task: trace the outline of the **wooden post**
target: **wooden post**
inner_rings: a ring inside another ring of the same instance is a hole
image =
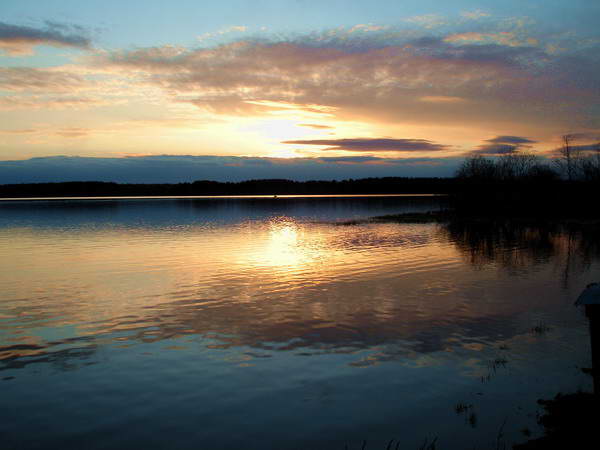
[[[592,372],[594,392],[596,395],[600,395],[600,315],[600,305],[586,305],[586,315],[589,319],[590,339],[591,343],[592,365]]]
[[[594,394],[600,396],[600,284],[596,283],[591,283],[586,288],[578,298],[575,304],[578,306],[582,305],[585,306],[585,312],[589,321],[592,363],[592,371]]]

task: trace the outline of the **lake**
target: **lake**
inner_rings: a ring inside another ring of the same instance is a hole
[[[578,232],[547,223],[543,226],[467,224],[345,223],[375,215],[436,210],[443,206],[439,197],[350,197],[109,199],[0,202],[0,393],[0,437],[6,449],[329,449],[360,448],[366,439],[366,450],[384,449],[391,438],[403,449],[417,449],[427,440],[442,449],[493,448],[500,432],[505,443],[520,442],[539,434],[536,399],[592,387],[591,377],[580,370],[591,365],[587,318],[572,304],[588,283],[600,280],[600,239],[597,232]]]

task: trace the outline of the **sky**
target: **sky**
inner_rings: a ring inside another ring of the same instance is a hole
[[[253,178],[338,179],[377,176],[451,176],[464,158],[473,155],[496,156],[516,152],[529,152],[551,159],[565,134],[573,134],[582,148],[600,139],[600,4],[597,0],[413,1],[295,0],[165,1],[0,0],[0,184],[43,181],[96,180],[126,182],[175,182],[205,179],[234,181]]]

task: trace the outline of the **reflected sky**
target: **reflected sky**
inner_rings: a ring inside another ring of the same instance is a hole
[[[268,196],[259,196],[212,198],[148,198],[142,199],[112,198],[85,200],[21,201],[0,201],[0,227],[21,226],[40,228],[64,228],[125,226],[148,227],[160,227],[208,224],[219,225],[266,219],[273,217],[289,216],[302,221],[329,221],[355,219],[401,212],[429,211],[438,209],[445,204],[444,197],[391,195],[387,196],[283,196],[275,198]]]
[[[377,224],[337,225],[335,211],[349,211],[341,198],[311,209],[319,214],[281,214],[265,206],[262,217],[221,222],[219,213],[194,223],[179,206],[166,204],[163,221],[145,223],[137,204],[114,220],[92,221],[97,209],[49,211],[49,226],[43,220],[43,209],[18,216],[13,210],[0,228],[5,270],[0,273],[0,378],[22,395],[28,408],[47,406],[58,395],[73,395],[77,385],[88,402],[105,402],[115,408],[128,392],[142,402],[142,387],[161,385],[171,379],[183,379],[174,390],[183,403],[203,395],[197,414],[221,409],[207,420],[203,437],[213,443],[215,423],[239,420],[238,413],[257,415],[265,423],[277,420],[275,411],[258,413],[257,402],[291,400],[303,418],[299,440],[311,445],[327,438],[330,426],[349,439],[370,437],[385,440],[394,429],[392,417],[404,418],[413,407],[426,416],[440,402],[450,405],[440,413],[440,434],[453,428],[452,402],[473,401],[489,417],[456,441],[458,446],[479,439],[497,426],[496,415],[515,407],[508,399],[533,397],[561,386],[588,382],[574,367],[586,364],[588,356],[586,319],[571,305],[581,289],[599,275],[597,236],[553,227],[545,229],[507,225],[485,229],[471,224]],[[141,420],[150,420],[171,402],[161,387],[149,403],[137,410]],[[350,399],[375,410],[376,433],[364,424],[370,420],[345,410]],[[339,421],[312,422],[310,417],[323,401]],[[64,377],[74,384],[32,398],[33,392]],[[1,429],[13,438],[24,425],[17,417]],[[74,399],[46,414],[71,417]],[[421,441],[430,429],[421,424],[406,442]],[[240,426],[243,440],[267,429]],[[403,393],[404,406],[398,406],[396,395],[384,400],[391,387]],[[498,396],[508,396],[501,407],[482,406]],[[238,394],[229,406],[221,396],[232,389]],[[552,330],[542,336],[531,331],[539,323]],[[197,391],[199,382],[214,387],[214,392]],[[541,367],[554,376],[540,383]],[[280,448],[287,448],[284,437],[272,437]],[[353,205],[358,216],[374,210]],[[233,439],[214,448],[235,448]],[[118,378],[121,391],[105,380]],[[185,448],[184,441],[175,440],[174,448]],[[91,422],[108,425],[96,415]],[[39,423],[51,423],[49,416],[42,416]],[[99,438],[97,445],[115,446]],[[529,421],[522,412],[519,424]],[[11,394],[7,406],[18,400]],[[144,443],[154,438],[137,436]],[[175,413],[173,419],[188,423]],[[253,442],[247,448],[263,448]],[[512,437],[519,429],[515,420]]]

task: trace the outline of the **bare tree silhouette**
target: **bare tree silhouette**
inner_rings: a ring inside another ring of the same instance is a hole
[[[572,181],[576,178],[578,166],[579,155],[576,149],[572,144],[574,136],[570,134],[566,134],[562,136],[563,144],[559,152],[559,158],[555,159],[555,162],[558,166],[560,170],[566,177],[568,181]]]

